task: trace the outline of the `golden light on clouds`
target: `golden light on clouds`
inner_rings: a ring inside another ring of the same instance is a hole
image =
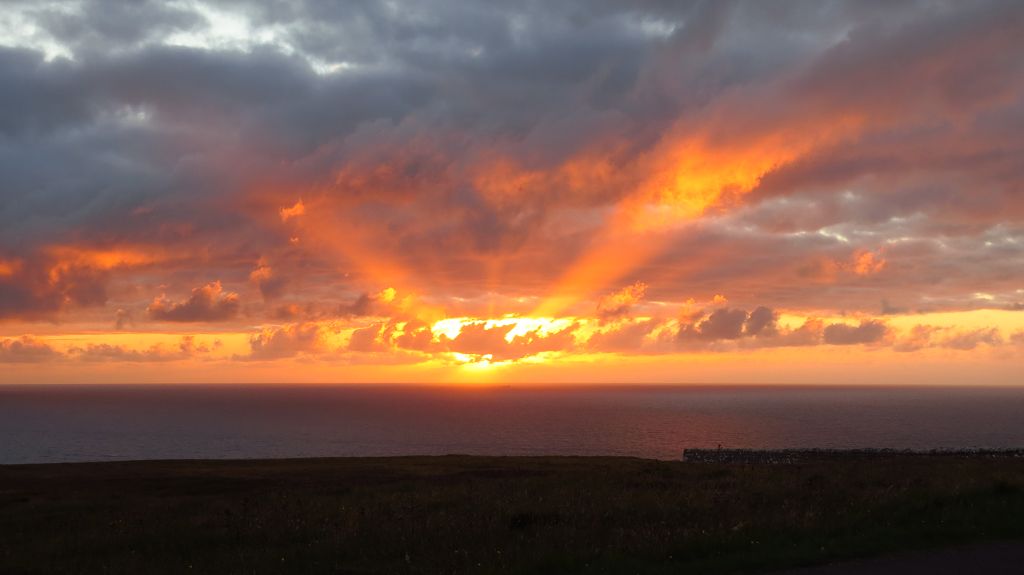
[[[0,226],[0,379],[117,378],[161,379],[339,380],[646,381],[846,380],[850,365],[880,365],[877,372],[924,382],[972,364],[994,381],[1009,381],[1024,349],[1024,186],[1020,5],[1007,3],[823,11],[810,20],[802,10],[779,8],[767,19],[757,2],[696,10],[688,3],[537,12],[512,4],[492,5],[478,15],[485,24],[447,29],[443,45],[422,42],[423,22],[408,22],[409,38],[341,35],[323,44],[284,26],[266,38],[182,45],[150,26],[142,43],[98,33],[87,43],[50,30],[54,45],[24,43],[0,64],[0,80],[20,90],[0,119],[5,186]],[[53,28],[43,14],[23,10],[21,17],[41,31]],[[328,25],[363,30],[351,14],[337,14]],[[345,52],[345,66],[328,64]]]
[[[279,213],[282,222],[286,222],[291,219],[301,216],[305,214],[305,206],[302,200],[300,198],[294,205],[280,208]]]

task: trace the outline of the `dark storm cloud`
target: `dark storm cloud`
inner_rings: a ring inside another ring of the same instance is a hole
[[[264,175],[268,154],[300,157],[308,150],[349,132],[360,123],[380,118],[400,119],[422,96],[413,79],[378,73],[355,74],[336,80],[318,78],[305,64],[270,50],[246,55],[167,47],[150,47],[137,52],[71,63],[60,59],[45,64],[38,53],[0,48],[0,78],[13,89],[0,96],[0,132],[8,136],[0,142],[4,195],[0,205],[0,220],[5,224],[0,235],[5,242],[51,240],[54,232],[83,228],[86,236],[112,232],[102,226],[117,220],[115,231],[142,238],[162,231],[165,237],[176,220],[208,233],[241,228],[245,223],[224,208],[229,199]],[[146,223],[154,218],[162,225],[154,229]]]
[[[75,94],[80,85],[77,68],[69,62],[62,60],[44,64],[43,55],[34,51],[0,46],[0,76],[4,81],[5,89],[0,95],[0,133],[9,138],[36,133],[46,133],[63,126],[80,124],[90,119],[91,113],[88,102]]]

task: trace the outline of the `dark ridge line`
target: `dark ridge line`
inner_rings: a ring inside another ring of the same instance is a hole
[[[700,448],[687,448],[682,451],[682,460],[686,462],[701,463],[738,463],[779,464],[841,459],[850,460],[902,456],[920,457],[927,456],[985,458],[1024,458],[1024,449],[939,449],[923,450],[880,448],[838,449],[808,448],[804,449],[732,449],[720,447],[716,449]]]

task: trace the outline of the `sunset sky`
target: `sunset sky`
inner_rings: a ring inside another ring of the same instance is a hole
[[[1024,372],[1024,1],[837,2],[387,1],[181,1],[161,2],[6,0],[0,13],[0,383],[38,382],[897,383],[1015,384]]]

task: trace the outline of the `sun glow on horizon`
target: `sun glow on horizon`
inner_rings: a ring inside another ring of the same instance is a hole
[[[1020,71],[1020,6],[1011,2],[826,10],[809,19],[799,9],[777,8],[767,20],[757,2],[713,6],[616,4],[567,10],[500,3],[425,19],[422,7],[398,3],[365,22],[363,11],[288,11],[287,17],[201,0],[174,3],[173,10],[104,10],[100,3],[53,0],[44,11],[16,1],[0,28],[9,32],[0,77],[16,91],[0,122],[4,193],[0,208],[0,381],[121,378],[227,379],[235,373],[262,380],[523,380],[625,379],[637,381],[762,378],[760,367],[809,381],[815,368],[831,380],[844,380],[851,365],[925,382],[953,363],[1009,381],[1024,351],[1024,180],[1020,167],[1024,76]]]

